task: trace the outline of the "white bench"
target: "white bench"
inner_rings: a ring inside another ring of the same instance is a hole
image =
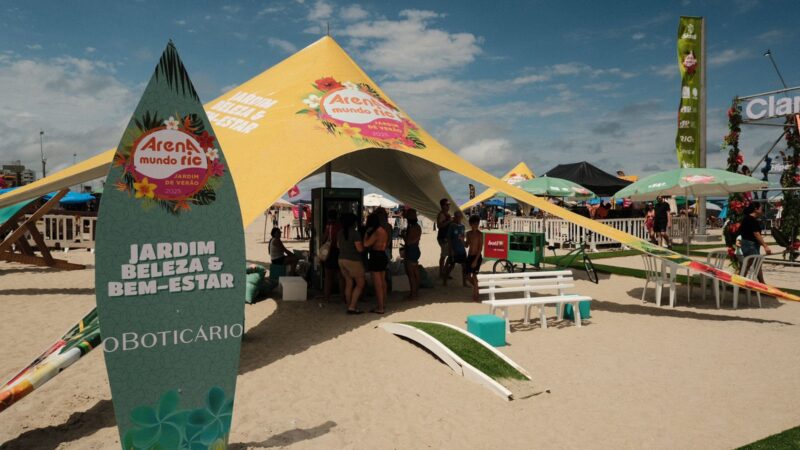
[[[579,302],[584,301],[592,301],[591,297],[565,293],[567,289],[574,288],[574,280],[571,270],[549,271],[493,274],[478,274],[479,294],[488,294],[489,298],[481,303],[489,305],[491,314],[500,309],[506,322],[506,331],[510,332],[508,313],[509,308],[513,306],[524,306],[525,311],[524,322],[527,326],[530,322],[530,311],[533,306],[538,306],[540,319],[542,328],[547,328],[545,306],[551,304],[557,307],[557,319],[561,319],[563,315],[564,304],[572,303],[576,327],[581,325]],[[553,291],[557,291],[557,295],[545,296],[533,296],[541,291]],[[511,294],[511,298],[496,299],[496,294]]]

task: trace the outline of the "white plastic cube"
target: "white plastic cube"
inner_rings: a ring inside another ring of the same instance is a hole
[[[279,284],[282,294],[282,300],[287,301],[305,301],[307,298],[307,282],[301,277],[294,277],[284,276],[279,278]]]

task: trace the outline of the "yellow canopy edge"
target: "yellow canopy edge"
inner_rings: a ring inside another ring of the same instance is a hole
[[[501,180],[509,184],[516,184],[520,182],[532,179],[536,176],[534,173],[524,162],[520,162],[513,168],[500,178]],[[483,202],[492,198],[498,191],[492,188],[488,188],[480,194],[459,206],[461,210],[466,210],[479,203]]]

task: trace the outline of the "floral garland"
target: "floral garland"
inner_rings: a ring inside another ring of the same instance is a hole
[[[307,107],[296,112],[296,114],[304,114],[319,120],[323,126],[325,131],[335,136],[346,136],[351,138],[356,145],[388,148],[399,145],[415,149],[425,149],[426,145],[419,136],[419,129],[415,124],[405,117],[398,108],[384,99],[379,92],[366,83],[355,83],[348,81],[340,82],[332,77],[325,77],[315,81],[313,85],[314,91],[302,100]],[[320,106],[325,95],[343,89],[362,92],[369,95],[400,117],[403,124],[403,136],[391,139],[383,139],[376,137],[363,135],[360,128],[335,118],[326,113]]]
[[[784,168],[779,182],[783,188],[800,188],[800,131],[795,116],[787,117],[787,123],[784,129],[787,146],[787,152],[781,152]],[[783,194],[783,210],[780,229],[792,242],[795,250],[800,249],[800,242],[797,238],[800,231],[800,191],[794,190],[785,190]]]
[[[142,209],[149,210],[156,206],[176,216],[182,212],[191,210],[192,205],[202,206],[212,204],[216,199],[216,192],[222,184],[222,178],[225,172],[225,166],[219,159],[219,151],[215,145],[216,138],[205,129],[202,119],[196,114],[189,114],[182,117],[177,114],[164,120],[149,112],[145,112],[142,117],[134,119],[134,126],[129,127],[125,133],[113,161],[113,167],[123,167],[124,169],[119,181],[115,183],[115,188],[120,191],[125,192],[141,200]],[[155,197],[156,184],[151,183],[147,176],[137,181],[134,175],[134,167],[131,158],[135,144],[142,135],[157,129],[180,130],[193,135],[205,153],[209,169],[207,178],[202,188],[191,196],[180,200],[162,199]]]
[[[738,270],[738,259],[735,251],[736,239],[744,210],[750,202],[749,198],[742,193],[734,193],[729,196],[728,216],[728,220],[723,232],[724,239],[727,246],[729,259],[733,267]],[[739,139],[741,131],[742,117],[741,112],[735,103],[728,111],[728,126],[729,132],[724,138],[723,149],[728,146],[727,171],[737,173],[744,162],[744,158],[739,148]]]

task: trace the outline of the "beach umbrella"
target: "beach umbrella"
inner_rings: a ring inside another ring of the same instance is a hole
[[[393,209],[398,207],[400,205],[398,203],[379,194],[375,193],[366,194],[363,198],[363,206],[373,208],[378,207],[382,207],[388,209]]]
[[[574,182],[560,178],[555,177],[543,176],[520,183],[518,187],[528,192],[538,196],[561,197],[584,199],[595,197],[594,193],[588,189]]]
[[[704,168],[679,168],[655,174],[641,179],[617,192],[613,197],[620,198],[630,198],[634,200],[652,200],[659,196],[716,196],[739,192],[744,192],[767,187],[768,183],[755,178],[724,170]],[[689,246],[687,241],[686,250],[688,256],[689,252]]]
[[[615,193],[614,198],[630,198],[634,200],[652,200],[659,196],[716,196],[725,195],[736,192],[745,192],[767,187],[768,183],[752,177],[718,169],[700,168],[681,168],[658,173],[641,179]]]

